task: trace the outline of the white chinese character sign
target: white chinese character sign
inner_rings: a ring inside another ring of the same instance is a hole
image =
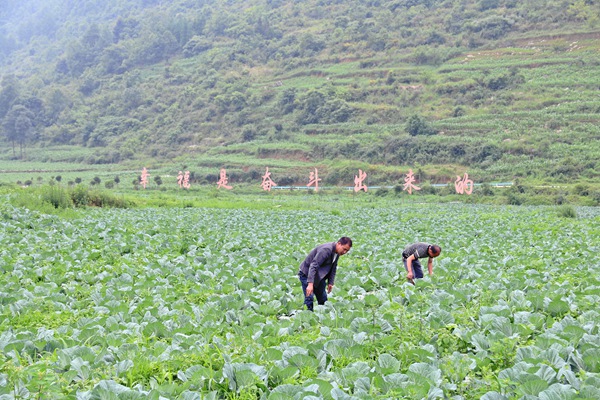
[[[183,184],[182,184],[185,189],[189,189],[190,187],[190,173],[189,171],[185,171],[183,179]]]
[[[182,188],[189,189],[191,185],[190,184],[189,182],[190,172],[186,170],[184,174],[182,171],[179,171],[177,181],[180,188]]]
[[[316,167],[314,170],[314,172],[310,172],[309,178],[309,182],[307,186],[312,186],[313,184],[315,188],[315,192],[319,191],[318,190],[318,182],[322,180],[318,177],[318,171]]]
[[[366,172],[363,172],[360,168],[359,170],[359,174],[354,176],[354,191],[357,192],[363,189],[366,193],[368,190],[368,186],[363,183],[367,176]]]
[[[469,178],[467,173],[466,172],[462,178],[461,177],[457,175],[457,179],[455,181],[455,188],[457,193],[460,194],[465,194],[469,195],[472,193],[474,184],[472,180],[470,179]]]
[[[412,169],[409,169],[409,171],[404,180],[404,185],[403,189],[404,191],[408,191],[409,194],[412,194],[412,190],[420,190],[420,188],[415,185],[414,186],[415,178]]]
[[[262,176],[262,180],[261,187],[266,191],[270,191],[272,187],[277,186],[275,182],[271,179],[271,172],[269,172],[268,167],[266,167],[266,171],[264,175]]]
[[[228,185],[228,179],[226,174],[226,170],[223,168],[221,168],[220,172],[220,176],[218,181],[217,184],[217,189],[221,188],[222,187],[226,189],[231,190],[232,188],[232,186]]]
[[[145,190],[148,183],[149,174],[145,166],[142,171],[142,173],[140,177],[140,183]]]
[[[474,189],[474,182],[469,177],[468,173],[465,172],[462,176],[457,175],[454,182],[456,193],[471,195]],[[367,173],[361,169],[358,169],[358,174],[354,176],[354,192],[364,191],[368,192]],[[404,183],[403,190],[411,194],[414,192],[422,189],[416,185],[417,180],[411,168],[408,172],[404,178]],[[319,182],[323,180],[319,176],[319,172],[317,168],[313,168],[309,173],[307,188],[314,188],[315,192],[319,191]],[[263,190],[268,191],[277,186],[271,177],[271,173],[267,166],[260,185]],[[178,171],[177,182],[179,188],[190,189],[190,171]],[[226,168],[221,168],[217,183],[217,189],[223,188],[229,190],[233,188],[229,183]],[[149,182],[150,174],[146,167],[143,167],[141,175],[139,177],[139,183],[145,190]],[[157,185],[161,185],[159,177],[156,177]],[[135,180],[133,184],[137,185]]]

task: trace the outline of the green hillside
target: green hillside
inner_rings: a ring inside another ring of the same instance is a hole
[[[73,164],[116,164],[137,170],[150,161],[155,168],[192,169],[197,177],[216,177],[219,168],[226,166],[233,182],[251,181],[268,166],[283,184],[305,183],[309,169],[318,166],[324,185],[346,184],[360,167],[369,171],[370,184],[397,184],[410,168],[418,172],[419,180],[445,184],[467,171],[476,182],[518,181],[542,184],[564,182],[596,186],[600,172],[600,2],[596,0],[559,1],[473,0],[290,1],[276,0],[189,1],[127,0],[115,1],[7,0],[0,10],[0,111],[3,161],[62,162]]]

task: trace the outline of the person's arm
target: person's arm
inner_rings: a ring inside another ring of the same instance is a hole
[[[433,258],[429,257],[428,260],[428,271],[430,276],[433,275]]]
[[[411,255],[406,259],[407,263],[407,278],[410,282],[411,281],[414,279],[414,272],[412,267],[412,263],[415,258],[414,254],[412,255]]]
[[[314,284],[315,276],[319,267],[323,264],[329,255],[329,253],[326,248],[321,248],[317,253],[310,264],[307,279],[308,282],[306,291],[306,295],[309,296],[313,294],[314,288]]]
[[[331,274],[328,280],[328,286],[327,290],[330,294],[334,286],[335,279],[337,267],[337,261],[334,266],[332,268]],[[339,260],[339,255],[338,258]]]
[[[329,274],[329,278],[327,288],[327,293],[331,293],[333,289],[333,285],[335,284],[335,275],[337,272],[337,262],[340,258],[340,256],[338,256],[338,258],[331,268],[331,272]]]

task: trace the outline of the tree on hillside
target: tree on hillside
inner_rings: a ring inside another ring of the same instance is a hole
[[[35,96],[30,96],[19,102],[23,106],[33,113],[34,117],[33,123],[35,127],[46,125],[46,114],[45,105],[42,99]],[[29,139],[34,139],[33,137]]]
[[[127,60],[128,55],[126,47],[119,44],[114,44],[104,49],[102,54],[99,59],[99,63],[104,73],[109,74],[121,74],[125,72],[126,68],[124,65],[124,61]]]
[[[279,108],[283,114],[288,114],[294,111],[296,104],[296,92],[297,92],[296,88],[288,88],[283,90],[283,91],[279,97],[278,104]]]
[[[0,97],[0,120],[5,117],[19,96],[19,92],[17,80],[14,75],[7,75],[3,77],[1,84]]]
[[[74,76],[80,76],[86,69],[95,65],[102,54],[104,48],[108,46],[111,42],[110,35],[106,30],[102,30],[97,24],[92,24],[80,39],[72,42],[67,48],[66,55],[66,62],[59,61],[57,68],[57,72],[62,73],[68,73]]]
[[[134,18],[123,19],[119,17],[116,22],[112,30],[113,42],[116,43],[120,42],[121,40],[135,38],[139,36],[139,21]]]
[[[304,54],[309,56],[317,53],[324,49],[326,45],[324,41],[319,39],[313,35],[309,33],[302,35],[300,42],[300,46]]]
[[[298,100],[301,111],[297,118],[297,122],[302,125],[320,123],[332,123],[345,122],[353,115],[353,110],[346,102],[331,95],[317,90],[310,90]]]
[[[571,3],[567,11],[567,14],[573,17],[577,20],[582,21],[588,21],[589,26],[593,26],[597,25],[600,19],[600,16],[597,9],[597,1],[596,4],[596,10],[594,10],[594,2],[590,0],[576,0]]]
[[[11,54],[14,50],[18,48],[17,42],[14,37],[6,35],[2,32],[0,32],[0,63]]]
[[[411,136],[424,135],[434,135],[438,132],[433,128],[430,125],[425,119],[417,115],[412,115],[409,119],[407,123],[406,130]]]
[[[325,95],[318,91],[312,90],[302,96],[301,103],[302,112],[298,118],[298,123],[303,124],[301,125],[319,123],[319,109],[325,104],[326,100]]]
[[[186,57],[192,57],[208,50],[213,47],[213,42],[206,38],[198,36],[193,36],[183,47],[183,55]]]
[[[142,65],[147,64],[151,64],[168,59],[172,55],[179,49],[176,37],[169,31],[165,30],[161,32],[150,32],[142,39],[138,40],[137,46],[134,51],[133,61],[137,64]]]
[[[20,158],[24,158],[24,149],[26,141],[34,132],[34,121],[35,117],[33,112],[21,105],[14,105],[3,120],[2,126],[7,139],[7,140],[11,142],[13,147],[13,154],[16,158],[15,143],[18,143],[20,147]]]
[[[60,115],[69,105],[70,99],[59,89],[54,89],[49,95],[45,103],[48,104],[48,109],[46,110],[46,114],[45,118],[48,126],[56,123]]]

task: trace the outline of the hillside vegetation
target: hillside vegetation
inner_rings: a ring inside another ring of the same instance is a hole
[[[600,174],[600,99],[597,94],[600,87],[600,4],[598,0],[555,1],[473,0],[288,1],[278,0],[189,1],[127,0],[114,1],[8,0],[0,11],[0,113],[4,160],[135,165],[141,169],[141,161],[180,170],[184,164],[198,175],[214,176],[225,166],[234,182],[254,179],[268,166],[284,183],[306,182],[309,168],[318,167],[325,185],[346,183],[360,167],[368,171],[371,184],[396,184],[411,167],[422,182],[447,183],[466,171],[478,182],[517,180],[535,183],[577,182],[594,185]]]

